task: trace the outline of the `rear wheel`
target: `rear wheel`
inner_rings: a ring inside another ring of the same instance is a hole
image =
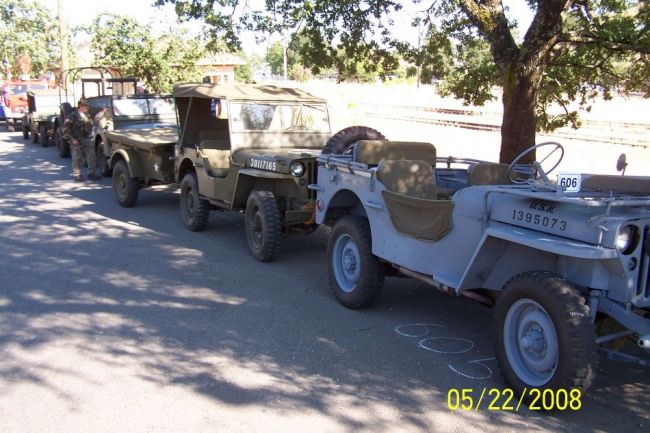
[[[384,140],[385,136],[373,128],[362,126],[352,126],[343,129],[334,134],[326,143],[323,149],[322,153],[326,154],[330,153],[335,154],[342,154],[353,144],[360,140]]]
[[[367,219],[359,216],[349,215],[338,220],[330,236],[327,253],[330,286],[338,301],[347,308],[358,309],[367,307],[374,303],[381,293],[385,274],[383,264],[372,253],[372,240],[370,228]]]
[[[22,130],[23,134],[23,139],[27,140],[28,139],[30,138],[30,131],[28,126],[24,125],[23,126]]]
[[[273,260],[279,254],[281,238],[281,222],[279,209],[274,195],[271,191],[261,190],[252,191],[247,201],[245,215],[246,236],[250,251],[257,260],[264,262]]]
[[[557,275],[546,272],[528,272],[515,277],[506,284],[495,308],[495,320],[497,328],[497,357],[505,378],[509,385],[520,395],[527,389],[535,388],[556,390],[577,388],[583,391],[588,388],[595,374],[597,359],[594,327],[589,318],[589,312],[583,298],[572,284]],[[527,392],[528,402],[533,397]]]
[[[140,186],[138,180],[130,176],[127,164],[124,160],[121,160],[116,163],[114,170],[113,183],[113,189],[115,197],[119,204],[124,207],[133,207],[137,201]]]
[[[183,221],[187,228],[193,231],[201,231],[205,229],[209,218],[209,205],[208,201],[200,197],[198,187],[198,183],[196,173],[192,172],[186,174],[183,178],[181,183],[180,200],[180,208]]]
[[[40,143],[42,147],[48,147],[49,143],[47,127],[48,126],[44,124],[40,124],[38,129],[39,143]]]

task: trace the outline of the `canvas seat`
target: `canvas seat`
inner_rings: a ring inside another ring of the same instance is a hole
[[[503,185],[512,184],[508,177],[508,165],[488,162],[483,162],[468,166],[468,185],[472,186],[487,185]]]
[[[451,228],[451,217],[454,203],[448,199],[448,194],[440,194],[444,199],[440,200],[433,173],[433,169],[428,162],[415,160],[399,160],[397,161],[385,161],[380,164],[377,171],[377,180],[383,184],[385,189],[382,195],[394,227],[401,233],[424,241],[437,241],[446,235]]]
[[[230,165],[230,157],[231,151],[227,131],[212,130],[208,131],[203,131],[199,133],[199,148],[209,175],[215,177],[225,177],[228,173]]]
[[[435,166],[436,162],[436,150],[433,144],[422,142],[412,142],[379,140],[360,140],[354,146],[352,151],[355,161],[366,164],[369,166],[378,166],[382,161],[397,160],[418,160],[427,162],[431,166]]]

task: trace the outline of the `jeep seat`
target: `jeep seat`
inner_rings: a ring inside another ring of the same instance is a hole
[[[425,161],[431,166],[435,166],[436,162],[436,150],[433,144],[422,142],[411,142],[380,140],[360,140],[354,145],[352,150],[355,161],[366,164],[369,166],[378,166],[382,161],[395,160],[414,160]]]
[[[403,160],[399,161],[385,161],[380,164],[377,171],[377,180],[384,184],[385,190],[381,192],[393,225],[397,231],[408,236],[427,241],[437,241],[446,235],[451,228],[451,217],[454,204],[450,199],[438,200],[439,195],[446,198],[449,196],[445,193],[441,194],[436,186],[431,165],[425,161]]]
[[[215,177],[226,177],[230,166],[230,156],[231,152],[227,132],[223,131],[203,131],[199,133],[199,149],[209,175]]]
[[[385,161],[380,164],[377,170],[377,178],[384,186],[388,191],[409,196],[427,199],[437,199],[437,194],[435,180],[432,167],[428,162],[419,160],[394,160],[392,161]]]
[[[481,163],[473,164],[468,167],[468,185],[472,186],[489,185],[503,185],[512,184],[508,177],[508,165],[488,162],[483,162]]]

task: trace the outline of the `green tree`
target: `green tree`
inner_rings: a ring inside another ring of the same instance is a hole
[[[174,83],[181,81],[200,81],[201,72],[195,62],[205,53],[199,42],[177,31],[171,30],[161,37],[155,39],[150,28],[140,24],[132,18],[113,14],[104,14],[97,17],[91,25],[85,29],[91,37],[91,46],[97,66],[113,66],[120,67],[124,75],[138,77],[151,91],[163,93],[170,92]]]
[[[60,58],[60,46],[56,24],[56,20],[52,19],[50,11],[39,2],[28,0],[0,0],[0,55],[9,61],[12,75],[17,76],[21,73],[18,69],[17,61],[21,56],[28,55],[31,61],[31,78],[42,76],[58,63]]]
[[[577,113],[569,110],[568,103],[575,100],[585,105],[598,94],[608,98],[613,89],[649,91],[650,11],[646,1],[622,0],[526,0],[535,15],[522,40],[516,40],[514,23],[507,17],[501,0],[430,0],[428,7],[423,0],[413,0],[420,5],[425,4],[422,23],[438,34],[438,40],[459,48],[459,61],[447,69],[451,81],[446,90],[468,102],[481,103],[491,98],[494,84],[502,87],[503,118],[500,161],[509,162],[522,150],[535,143],[537,128],[549,129],[571,122],[577,127]],[[391,16],[402,8],[402,3],[391,0],[309,0],[301,3],[291,0],[266,0],[264,10],[242,13],[244,22],[233,22],[233,10],[251,6],[238,0],[157,0],[158,4],[175,3],[180,17],[205,18],[208,23],[218,22],[226,35],[235,35],[243,28],[272,32],[282,28],[301,28],[309,43],[302,55],[314,63],[313,69],[337,65],[344,75],[353,75],[360,61],[366,71],[388,71],[396,62],[396,52],[389,47],[405,47],[391,32]],[[557,117],[548,116],[546,108],[554,102],[566,108],[565,114]]]

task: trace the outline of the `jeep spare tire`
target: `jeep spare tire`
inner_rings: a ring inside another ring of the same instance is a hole
[[[339,131],[328,139],[322,151],[323,154],[342,154],[353,144],[360,140],[384,140],[386,139],[384,135],[378,131],[372,128],[363,126],[350,126]]]

